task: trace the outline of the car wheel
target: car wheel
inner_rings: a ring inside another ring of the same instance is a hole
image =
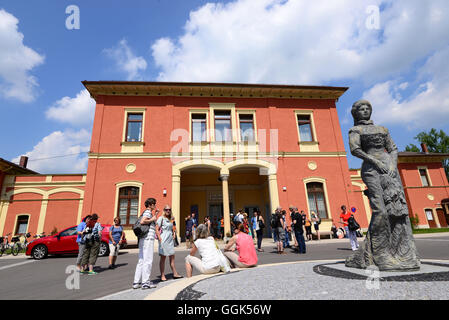
[[[109,247],[107,243],[103,242],[101,242],[99,252],[99,256],[105,256],[109,254]]]
[[[40,244],[33,248],[31,255],[34,259],[38,260],[46,258],[48,254],[48,250],[46,246],[42,244]]]

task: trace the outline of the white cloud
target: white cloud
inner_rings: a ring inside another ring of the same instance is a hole
[[[139,57],[134,55],[134,54],[128,45],[126,40],[122,39],[118,44],[118,46],[108,49],[104,49],[104,53],[115,61],[116,66],[120,72],[124,72],[127,76],[127,80],[142,80],[143,78],[141,72],[147,69],[147,63],[143,57]]]
[[[160,70],[158,81],[200,81],[270,83],[324,84],[331,81],[354,80],[370,84],[407,70],[412,64],[444,46],[449,38],[449,3],[445,0],[422,1],[418,0],[373,0],[368,2],[357,0],[326,1],[292,0],[288,1],[274,0],[240,0],[225,4],[207,4],[192,12],[184,28],[184,34],[177,39],[163,38],[156,40],[151,47],[153,59]],[[369,15],[365,12],[368,5],[381,5],[380,30],[371,30],[365,27]]]
[[[93,120],[95,109],[95,100],[91,98],[89,92],[85,89],[77,94],[75,98],[68,97],[64,97],[54,103],[46,112],[47,118],[55,120],[62,122],[69,123],[76,126],[91,125]]]
[[[406,124],[411,128],[426,128],[442,126],[447,126],[449,123],[449,66],[446,61],[449,61],[449,45],[447,47],[431,56],[419,70],[416,76],[416,87],[412,94],[406,99],[398,98],[398,91],[403,90],[404,85],[395,80],[378,83],[368,90],[363,94],[364,98],[370,101],[373,106],[373,119],[378,122],[384,124]]]
[[[16,99],[25,102],[30,102],[34,100],[36,94],[35,90],[38,85],[37,79],[30,74],[31,70],[44,62],[44,56],[39,54],[32,49],[23,44],[24,35],[18,31],[18,25],[19,21],[16,17],[0,8],[0,95],[7,98]]]
[[[85,173],[87,170],[87,164],[88,160],[86,152],[89,152],[91,135],[87,130],[83,129],[78,131],[67,130],[65,131],[56,131],[45,137],[30,151],[25,154],[29,159],[27,168],[42,173]],[[12,162],[19,163],[20,156],[12,160]]]

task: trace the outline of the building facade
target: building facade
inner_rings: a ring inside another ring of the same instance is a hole
[[[103,223],[112,223],[114,217],[119,216],[125,226],[128,240],[134,238],[131,227],[143,210],[145,200],[149,197],[156,198],[158,209],[167,204],[171,206],[180,236],[184,235],[184,218],[192,212],[198,213],[200,222],[208,215],[214,223],[224,217],[225,233],[230,230],[231,214],[242,208],[251,215],[254,209],[260,209],[267,223],[276,207],[287,209],[291,204],[308,213],[315,210],[322,219],[322,230],[330,229],[333,221],[338,223],[341,205],[357,208],[356,217],[362,227],[367,229],[371,215],[368,201],[362,192],[366,188],[361,180],[359,171],[349,169],[335,102],[348,89],[343,87],[194,83],[132,82],[106,81],[83,81],[84,85],[96,101],[96,105],[87,173],[78,175],[8,175],[2,189],[0,227],[3,233],[14,228],[19,215],[29,212],[28,231],[34,233],[47,232],[76,224],[87,214],[96,212]],[[432,172],[431,181],[438,184],[440,193],[434,193],[435,199],[448,191],[448,180],[434,178]],[[423,188],[407,188],[408,202],[415,211],[415,192],[429,192]],[[404,182],[414,185],[415,181],[406,174],[410,169],[404,164],[401,174]],[[432,206],[433,213],[438,216],[438,207]],[[434,227],[430,222],[421,226]],[[266,228],[266,236],[270,236],[270,229]],[[427,166],[431,172],[435,167]],[[440,218],[438,226],[443,226]]]

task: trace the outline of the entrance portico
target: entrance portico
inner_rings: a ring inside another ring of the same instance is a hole
[[[259,194],[266,187],[269,198],[269,209],[272,213],[276,207],[279,206],[279,201],[276,166],[268,161],[256,159],[245,159],[233,160],[225,163],[217,160],[207,159],[191,160],[179,162],[172,167],[172,208],[175,219],[181,224],[177,229],[178,235],[182,235],[184,217],[191,212],[183,212],[186,210],[192,211],[191,209],[181,205],[181,193],[190,193],[189,197],[197,197],[197,202],[203,202],[202,207],[203,212],[200,212],[200,217],[204,217],[206,212],[210,212],[208,195],[214,194],[217,195],[221,186],[221,197],[215,197],[223,205],[224,230],[225,234],[231,232],[231,225],[230,214],[239,208],[247,204],[240,199],[249,198],[250,189],[260,188]],[[181,189],[181,176],[184,171],[186,179],[200,181],[200,185],[196,186],[191,184]],[[252,180],[251,184],[246,180],[239,184],[239,179],[243,179],[244,174]],[[265,209],[265,203],[260,203],[260,209]],[[257,176],[261,176],[258,180]],[[208,180],[206,184],[204,180]]]

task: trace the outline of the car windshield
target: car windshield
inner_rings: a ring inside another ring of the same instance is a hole
[[[67,236],[71,236],[76,235],[76,231],[77,227],[76,226],[71,228],[70,228],[60,233],[61,238],[62,237]]]

